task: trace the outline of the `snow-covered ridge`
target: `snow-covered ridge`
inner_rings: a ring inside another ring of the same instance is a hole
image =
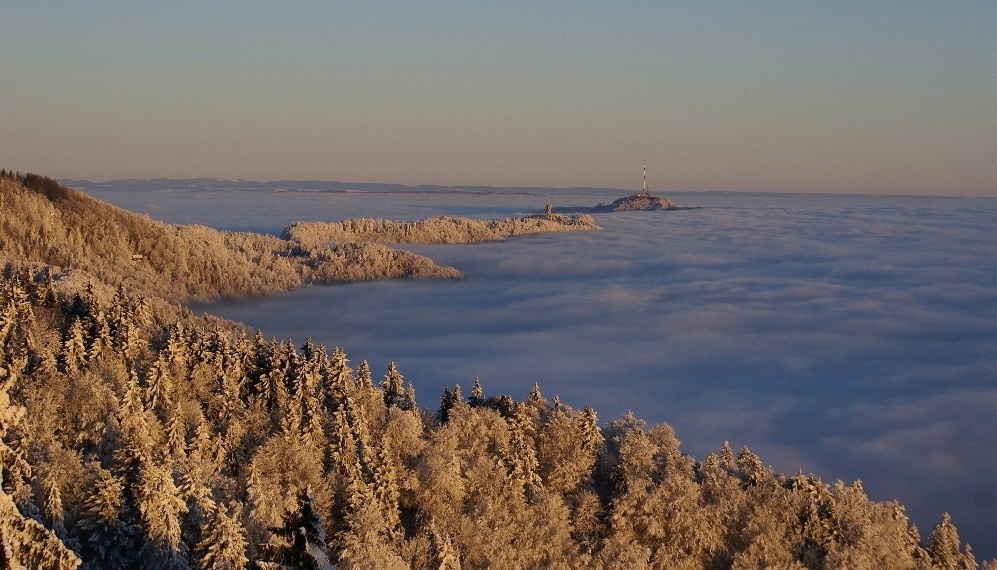
[[[463,217],[441,216],[413,222],[388,220],[377,218],[360,218],[331,223],[317,222],[296,222],[285,230],[282,237],[310,246],[319,244],[356,242],[458,244],[486,241],[500,241],[508,237],[541,233],[594,230],[599,229],[592,217],[587,215],[571,216],[550,213],[546,214],[496,220],[477,220]]]
[[[687,209],[663,197],[652,196],[647,194],[635,194],[630,196],[624,197],[616,200],[607,206],[600,204],[596,206],[591,210],[594,212],[637,211],[670,210],[683,209]]]
[[[593,207],[575,206],[565,206],[555,207],[554,211],[562,213],[574,212],[595,213],[608,213],[622,211],[646,211],[669,210],[681,210],[698,209],[694,207],[688,207],[677,204],[666,198],[643,193],[639,193],[614,200],[609,206],[600,203]]]

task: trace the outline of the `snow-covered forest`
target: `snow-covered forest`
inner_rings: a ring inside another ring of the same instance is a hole
[[[436,266],[429,258],[371,243],[346,243],[330,247],[305,247],[296,241],[250,232],[223,232],[202,226],[166,224],[104,203],[45,177],[30,174],[20,177],[0,176],[0,211],[5,212],[0,224],[0,252],[10,260],[24,260],[88,274],[96,282],[114,288],[122,284],[132,293],[173,301],[257,295],[284,290],[301,285],[400,277],[419,278],[458,278],[461,274],[453,268]]]
[[[384,243],[471,243],[485,241],[500,241],[507,237],[563,231],[581,231],[599,229],[592,217],[587,215],[571,217],[560,214],[549,213],[545,215],[537,215],[499,220],[478,220],[454,217],[438,217],[412,222],[364,218],[332,223],[314,222],[296,222],[284,231],[283,237],[308,245],[365,241]]]
[[[631,415],[600,424],[594,409],[575,410],[535,388],[523,402],[490,393],[474,379],[419,400],[397,366],[351,362],[342,349],[265,338],[221,319],[194,316],[174,302],[191,298],[264,293],[308,282],[318,264],[299,261],[319,256],[273,245],[284,240],[162,224],[103,204],[48,181],[0,180],[2,279],[0,283],[0,567],[53,568],[426,568],[831,568],[941,569],[978,567],[947,514],[923,537],[908,521],[899,503],[869,501],[860,484],[824,483],[817,474],[777,474],[750,450],[724,447],[700,459],[683,454],[675,432],[666,424],[650,426]],[[349,275],[351,259],[340,264]]]

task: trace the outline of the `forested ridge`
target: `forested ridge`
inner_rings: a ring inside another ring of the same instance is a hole
[[[412,385],[392,364],[351,363],[342,349],[268,339],[221,320],[194,316],[181,308],[131,291],[127,280],[67,288],[43,259],[13,255],[20,251],[59,250],[60,230],[46,233],[31,249],[16,250],[6,229],[0,287],[0,568],[402,568],[957,569],[978,566],[947,515],[923,538],[909,522],[898,502],[870,502],[860,484],[826,483],[814,474],[777,474],[748,449],[725,446],[699,461],[685,454],[669,425],[648,426],[630,414],[600,426],[594,409],[576,410],[534,388],[524,401],[489,393],[471,378],[467,396],[459,385],[418,402]],[[13,214],[4,182],[4,228]]]
[[[508,237],[540,233],[593,230],[598,228],[591,216],[583,215],[573,217],[559,214],[548,213],[543,215],[536,215],[498,220],[478,220],[448,216],[441,216],[413,222],[398,221],[375,218],[359,218],[330,223],[318,222],[296,222],[284,231],[283,237],[308,245],[362,241],[371,241],[381,243],[421,243],[462,244],[486,241],[500,241]]]
[[[22,176],[0,175],[0,260],[25,261],[84,272],[113,289],[122,284],[133,293],[176,301],[266,294],[303,285],[402,277],[421,278],[458,278],[461,274],[453,268],[437,266],[426,257],[372,243],[344,243],[307,247],[295,241],[250,232],[224,232],[201,226],[168,224],[112,206],[42,176],[30,174]]]

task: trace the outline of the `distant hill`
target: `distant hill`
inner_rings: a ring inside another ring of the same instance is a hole
[[[634,194],[614,201],[609,205],[604,206],[600,204],[592,208],[592,212],[642,211],[667,210],[687,209],[663,197],[652,196],[648,194]]]
[[[344,244],[331,247],[304,248],[298,243],[262,234],[218,231],[204,226],[167,224],[108,204],[45,177],[29,174],[17,179],[9,176],[0,178],[0,208],[4,213],[0,226],[0,260],[41,263],[61,268],[83,270],[110,287],[124,286],[134,294],[151,295],[175,301],[265,294],[310,283],[353,281],[390,277],[458,278],[461,274],[453,268],[437,266],[428,258],[374,244]]]
[[[635,194],[614,200],[610,205],[598,204],[594,207],[572,206],[554,207],[554,212],[565,213],[607,213],[623,211],[645,211],[698,209],[694,207],[681,206],[663,197],[659,197],[646,194]]]

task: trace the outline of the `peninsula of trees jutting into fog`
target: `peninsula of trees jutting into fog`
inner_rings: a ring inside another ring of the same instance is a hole
[[[699,460],[683,454],[669,425],[648,426],[630,414],[600,426],[594,409],[575,410],[534,388],[523,402],[490,393],[475,380],[421,400],[393,362],[378,370],[310,341],[276,341],[222,319],[194,316],[176,302],[272,292],[311,283],[398,277],[456,278],[460,274],[421,257],[364,241],[372,232],[394,241],[423,232],[445,243],[452,228],[476,225],[447,219],[423,225],[366,220],[289,228],[283,238],[166,224],[110,206],[42,177],[4,174],[0,184],[0,568],[389,568],[970,569],[978,565],[947,515],[924,537],[910,524],[900,503],[869,501],[860,484],[824,483],[816,475],[776,473],[751,451],[725,446]],[[564,226],[592,225],[591,220],[563,220]],[[526,224],[560,223],[545,215]]]
[[[572,217],[559,214],[549,214],[491,221],[452,217],[437,217],[414,222],[393,221],[380,219],[349,219],[338,223],[296,222],[284,231],[282,236],[299,244],[312,245],[351,243],[359,241],[385,243],[417,243],[464,244],[485,241],[498,241],[507,237],[561,231],[580,231],[598,229],[592,217],[587,215]]]

